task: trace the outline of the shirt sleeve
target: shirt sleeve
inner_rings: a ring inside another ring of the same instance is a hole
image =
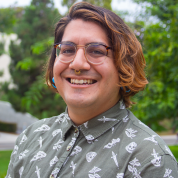
[[[160,178],[164,177],[171,178],[178,178],[178,164],[177,162],[172,156],[168,155],[163,155],[159,158],[161,159],[152,159],[152,158],[145,162],[145,164],[141,165],[141,168],[137,170],[135,175],[133,174],[132,178]],[[137,177],[136,175],[137,173]]]
[[[18,157],[19,147],[20,143],[19,145],[21,138],[22,140],[23,133],[20,135],[19,136],[16,141],[16,143],[13,150],[11,155],[10,160],[8,167],[7,173],[5,178],[15,178],[15,174],[14,165],[16,158]]]

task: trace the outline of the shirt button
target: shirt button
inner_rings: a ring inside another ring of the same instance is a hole
[[[71,148],[71,146],[67,146],[67,149],[65,150],[69,151]]]
[[[78,131],[78,128],[75,128],[75,133],[79,132]]]
[[[51,174],[49,178],[54,178],[53,174],[52,176]]]

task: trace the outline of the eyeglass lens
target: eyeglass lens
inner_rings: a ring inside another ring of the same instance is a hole
[[[101,63],[106,58],[107,52],[106,47],[102,45],[98,44],[89,44],[88,46],[84,47],[85,53],[85,55],[88,61],[92,63],[97,64]],[[60,60],[66,63],[72,61],[74,58],[76,54],[77,48],[75,45],[71,44],[59,44],[56,49],[56,55],[60,57]]]

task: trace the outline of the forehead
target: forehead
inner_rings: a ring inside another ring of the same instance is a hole
[[[63,38],[62,36],[62,41],[70,41],[76,43],[76,44],[80,44],[85,45],[86,43],[97,42],[101,42],[107,45],[109,45],[108,39],[107,35],[105,31],[101,26],[94,22],[89,21],[85,21],[81,19],[74,19],[76,20],[72,20],[66,27],[64,31]]]

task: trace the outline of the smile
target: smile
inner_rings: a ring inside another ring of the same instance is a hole
[[[81,80],[77,79],[70,79],[72,78],[68,79],[68,80],[71,84],[84,85],[88,85],[96,83],[96,80],[88,79],[79,79]]]

